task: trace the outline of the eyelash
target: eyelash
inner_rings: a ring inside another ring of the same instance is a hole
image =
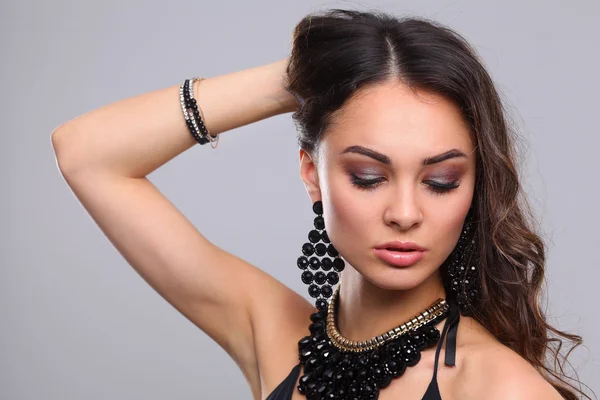
[[[430,191],[438,195],[442,195],[451,191],[459,187],[459,181],[455,180],[447,184],[441,184],[437,182],[429,180],[427,185]],[[383,178],[372,179],[370,180],[362,179],[351,173],[351,183],[355,186],[362,190],[366,190],[368,191],[373,190],[377,187],[379,183],[383,182]]]

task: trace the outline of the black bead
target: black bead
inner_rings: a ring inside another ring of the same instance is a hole
[[[354,370],[350,369],[347,369],[344,373],[344,379],[349,381],[353,381],[355,377],[355,373]]]
[[[308,235],[309,242],[316,243],[320,241],[322,236],[320,232],[317,230],[311,230]]]
[[[311,257],[309,260],[309,266],[312,270],[316,270],[320,268],[321,266],[321,261],[316,257]]]
[[[375,392],[375,386],[373,383],[369,382],[365,382],[364,386],[362,388],[362,393],[368,396]]]
[[[367,379],[368,375],[368,371],[365,369],[361,369],[363,368],[359,369],[357,375],[356,374],[356,379],[360,381],[364,381]]]
[[[321,342],[317,343],[317,345],[315,347],[315,351],[320,354],[324,352],[326,350],[330,349],[331,347],[329,344],[327,340],[322,340]]]
[[[328,385],[322,384],[318,386],[317,385],[316,393],[321,396],[323,396],[324,393],[327,388],[327,386]]]
[[[382,378],[378,380],[381,389],[382,388],[388,387],[392,380],[392,376],[387,374],[383,376],[382,377]]]
[[[320,322],[324,320],[326,316],[319,312],[315,312],[310,315],[310,320],[313,322]]]
[[[369,362],[369,358],[366,354],[362,353],[364,354],[359,354],[357,360],[359,365],[360,364],[362,366],[366,366]]]
[[[311,337],[309,336],[305,336],[298,342],[299,350],[302,351],[306,349],[311,343]]]
[[[408,366],[414,366],[420,359],[420,353],[415,347],[411,346],[404,345],[401,350],[404,360]]]
[[[332,285],[334,285],[338,283],[339,281],[339,275],[335,272],[329,272],[327,275],[327,282]]]
[[[310,284],[313,282],[314,278],[313,273],[312,273],[309,271],[304,271],[301,276],[302,282],[306,284]]]
[[[313,211],[315,214],[322,215],[323,213],[323,205],[321,200],[319,200],[313,203]]]
[[[397,376],[399,377],[399,376],[403,375],[407,368],[407,366],[406,362],[402,359],[399,359],[396,361],[398,366]]]
[[[375,363],[377,364],[380,361],[381,357],[379,352],[376,348],[372,353],[371,356],[371,360]]]
[[[457,277],[456,276],[456,267],[453,263],[448,266],[448,275],[453,278]]]
[[[322,216],[318,216],[314,218],[314,227],[319,230],[321,230],[325,229],[325,226],[324,219]]]
[[[315,334],[311,337],[311,339],[315,344],[327,338],[326,332],[325,334],[324,331],[320,331],[322,332],[313,333]]]
[[[307,268],[309,264],[307,257],[303,256],[300,256],[297,260],[297,267],[303,270],[307,269]]]
[[[308,359],[305,364],[305,371],[309,373],[313,371],[315,368],[318,362],[318,359],[313,357],[313,358]],[[310,385],[309,386],[310,388]]]
[[[337,250],[333,245],[334,244],[329,244],[327,247],[327,254],[332,257],[337,257],[339,254]]]
[[[335,258],[333,262],[333,266],[336,271],[339,272],[343,271],[345,267],[345,263],[343,259],[341,258]]]
[[[303,385],[304,385],[308,383],[312,377],[311,374],[305,374],[300,378],[299,383]]]
[[[428,343],[427,339],[424,334],[418,331],[417,332],[413,332],[411,335],[411,340],[415,346],[418,350],[423,350],[428,347]]]
[[[399,367],[398,363],[394,360],[391,360],[387,362],[386,361],[385,366],[386,372],[391,375],[394,376],[398,373]]]
[[[334,384],[339,384],[343,383],[344,379],[344,370],[337,370],[334,375],[333,380],[334,380]]]
[[[440,333],[435,327],[431,326],[426,326],[424,330],[423,331],[425,335],[428,342],[428,345],[431,346],[437,343],[440,337]]]
[[[300,353],[300,361],[302,362],[306,362],[313,354],[312,350],[308,349],[309,350],[305,350]]]
[[[309,295],[314,298],[316,298],[321,294],[321,290],[320,289],[317,285],[313,284],[312,283],[309,287]]]
[[[336,350],[329,358],[329,360],[332,365],[337,365],[338,362],[341,356],[341,353],[337,351]]]
[[[321,290],[321,294],[326,298],[332,297],[333,291],[331,286],[326,284],[327,285],[323,285],[320,290]]]
[[[320,271],[319,271],[315,273],[314,278],[315,282],[320,285],[324,284],[327,280],[327,277],[324,272]]]
[[[373,378],[377,380],[381,379],[385,374],[383,367],[379,365],[375,365],[372,369]]]
[[[326,245],[322,243],[319,243],[314,246],[315,251],[318,256],[324,256],[328,251],[328,249]]]
[[[321,260],[321,266],[324,271],[328,271],[332,269],[334,265],[334,263],[332,260],[332,259],[326,257],[322,259]]]
[[[302,248],[302,251],[305,256],[311,256],[313,253],[314,255],[314,246],[310,243],[305,243]]]
[[[452,290],[457,291],[459,287],[459,280],[457,279],[453,279],[451,283],[451,286]]]
[[[467,302],[466,297],[463,293],[459,292],[456,296],[456,300],[459,305],[459,306],[464,307]]]
[[[330,240],[326,231],[324,230],[321,234],[321,235],[323,242],[328,243],[330,243]]]
[[[399,338],[398,339],[394,344],[396,352],[400,353],[402,347],[412,345],[412,341],[410,336],[403,336]]]
[[[323,310],[321,311],[327,310],[328,306],[328,304],[326,300],[322,299],[318,299],[316,302],[316,308],[319,310]]]
[[[328,361],[328,360],[332,354],[333,354],[331,349],[325,349],[320,355],[320,359],[323,361]]]
[[[313,334],[322,330],[323,328],[323,323],[321,322],[315,322],[311,324],[310,323],[309,328],[310,332]]]
[[[334,372],[332,368],[331,367],[327,367],[324,371],[323,376],[324,378],[329,380],[330,382],[333,378]]]
[[[473,266],[468,267],[467,273],[467,277],[473,279],[477,276],[477,269],[475,265],[471,265]]]

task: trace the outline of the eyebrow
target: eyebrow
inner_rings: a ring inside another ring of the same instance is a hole
[[[358,145],[353,145],[340,152],[340,154],[353,153],[360,154],[374,159],[384,164],[391,165],[391,159],[387,156],[374,150]],[[439,163],[448,159],[459,157],[467,158],[467,155],[461,151],[457,149],[452,149],[443,153],[426,158],[422,160],[422,165],[426,166],[434,164]]]

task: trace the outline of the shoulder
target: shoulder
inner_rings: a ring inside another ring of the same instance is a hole
[[[456,394],[459,399],[477,399],[502,400],[509,399],[514,400],[529,399],[559,400],[563,399],[550,383],[526,360],[516,352],[500,342],[488,332],[479,331],[484,327],[471,320],[468,325],[473,325],[478,333],[474,333],[469,341],[462,346],[464,364],[461,370],[461,384]]]
[[[512,349],[500,343],[496,343],[474,351],[480,353],[474,357],[481,365],[480,371],[474,372],[481,383],[480,388],[480,395],[485,393],[485,397],[491,400],[502,399],[537,399],[558,400],[562,398],[556,390],[542,376],[532,365]]]

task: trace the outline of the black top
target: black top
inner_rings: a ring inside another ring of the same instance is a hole
[[[434,370],[432,378],[422,400],[442,400],[437,383],[437,372],[439,355],[443,341],[447,333],[445,360],[445,365],[450,366],[455,366],[456,344],[456,338],[458,325],[460,318],[460,313],[456,304],[452,302],[449,302],[450,309],[439,341],[436,348]],[[274,390],[265,400],[290,400],[294,391],[301,367],[298,363],[290,373]]]

